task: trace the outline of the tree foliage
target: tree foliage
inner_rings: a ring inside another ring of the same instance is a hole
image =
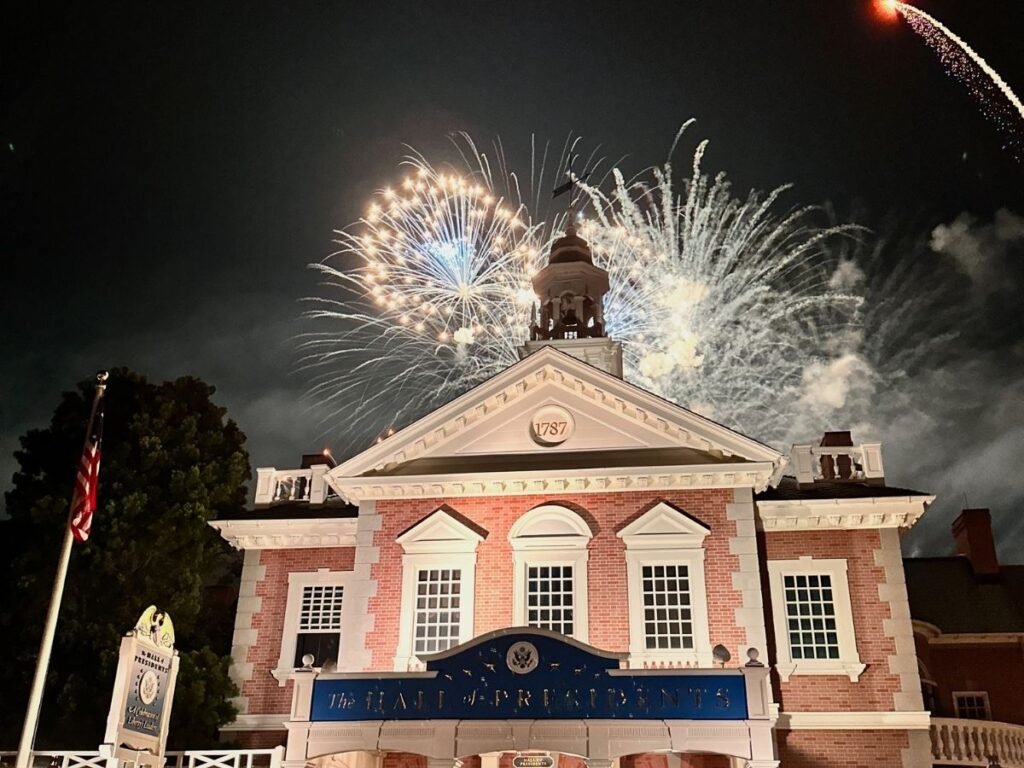
[[[119,639],[151,602],[168,611],[174,622],[182,658],[171,727],[172,741],[179,727],[198,747],[216,738],[216,727],[234,716],[228,699],[237,693],[227,674],[231,624],[229,609],[218,612],[203,599],[208,589],[232,580],[237,561],[206,521],[243,510],[250,470],[242,432],[211,399],[215,388],[192,376],[156,384],[129,370],[112,370],[107,391],[98,505],[89,542],[74,546],[40,720],[37,745],[53,748],[94,748],[102,740],[117,660]],[[35,660],[93,390],[92,382],[83,382],[75,392],[64,393],[48,428],[27,432],[16,455],[20,467],[5,500],[10,520],[3,524],[7,558],[0,591],[0,649],[5,660],[0,669],[0,739],[10,745],[16,744]]]

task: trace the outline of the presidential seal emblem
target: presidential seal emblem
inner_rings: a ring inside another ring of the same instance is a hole
[[[535,646],[531,643],[523,641],[513,644],[509,649],[506,656],[506,662],[508,667],[513,673],[522,675],[527,674],[536,669],[539,663],[539,654]]]
[[[141,702],[146,705],[151,705],[156,698],[159,688],[159,679],[156,673],[152,670],[146,670],[140,677],[138,687],[138,695]]]

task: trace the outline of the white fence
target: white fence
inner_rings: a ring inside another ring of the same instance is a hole
[[[937,766],[989,766],[994,757],[1001,768],[1024,768],[1024,726],[991,721],[947,718],[931,718],[931,735],[933,764]]]
[[[170,751],[166,753],[166,768],[279,768],[284,755],[284,747],[278,747],[273,749],[251,750],[202,750]],[[101,757],[99,751],[70,750],[72,751],[34,751],[30,763],[31,768],[107,768],[106,758]],[[16,752],[0,752],[0,765],[13,767],[16,757]]]

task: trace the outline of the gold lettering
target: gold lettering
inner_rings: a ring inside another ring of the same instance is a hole
[[[703,693],[702,689],[698,688],[691,688],[690,692],[693,698],[693,704],[696,709],[701,709],[703,700]]]
[[[444,704],[445,694],[444,690],[439,690],[438,695],[438,710],[442,710],[444,708]]]
[[[425,699],[423,690],[418,690],[416,696],[416,702],[414,706],[418,710],[422,710],[425,705]]]
[[[517,700],[516,707],[526,707],[530,706],[531,698],[532,694],[530,690],[525,690],[520,688],[517,692]]]
[[[661,697],[661,706],[665,706],[668,703],[677,708],[679,701],[679,694],[677,689],[671,692],[663,688],[660,689]]]
[[[385,704],[385,692],[382,690],[380,690],[378,696],[377,711],[383,713]]]
[[[393,709],[401,708],[403,711],[407,709],[406,701],[402,692],[400,691],[398,694],[394,704]]]
[[[496,689],[494,695],[494,703],[495,707],[499,707],[502,700],[508,700],[508,692],[504,690],[500,689]]]
[[[550,690],[544,687],[543,692],[543,705],[546,711],[550,708]]]
[[[464,703],[470,706],[474,706],[476,702],[477,698],[477,689],[474,688],[468,695],[464,697]]]
[[[372,690],[367,692],[366,696],[365,707],[367,710],[372,711],[373,709],[373,701],[374,693]]]
[[[639,708],[646,708],[648,703],[647,696],[642,688],[637,688],[636,691],[637,695],[636,702],[636,706]]]
[[[597,693],[596,689],[591,688],[589,691],[589,695],[590,705],[591,709],[596,709],[597,705]]]
[[[578,709],[580,705],[577,689],[571,689],[566,691],[564,698],[568,707]]]

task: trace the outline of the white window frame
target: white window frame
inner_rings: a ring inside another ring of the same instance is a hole
[[[796,560],[768,561],[767,565],[769,577],[777,657],[776,667],[781,679],[785,682],[793,675],[846,675],[851,682],[856,682],[867,666],[861,662],[857,649],[848,580],[846,559],[816,559],[809,557],[802,557]],[[831,580],[840,658],[834,659],[793,659],[790,650],[785,598],[784,576],[810,574],[828,575]]]
[[[967,718],[962,716],[960,710],[961,708],[959,698],[968,696],[981,698],[984,702],[985,716],[983,720],[992,721],[992,715],[988,691],[953,691],[952,694],[955,716],[958,718],[978,720],[978,718]]]
[[[710,667],[713,663],[708,614],[704,541],[710,530],[667,502],[660,502],[616,534],[625,544],[630,631],[629,666],[635,668],[664,665]],[[687,567],[690,590],[690,605],[694,647],[690,649],[647,649],[642,572],[643,566],[683,565]]]
[[[475,580],[476,553],[483,536],[460,521],[443,508],[439,508],[395,539],[403,547],[401,607],[399,622],[399,636],[392,668],[398,672],[421,670],[425,666],[415,653],[415,621],[418,573],[422,570],[460,570],[460,623],[457,645],[474,638]]]
[[[351,596],[350,583],[353,575],[351,571],[332,571],[328,569],[319,569],[314,572],[292,572],[288,574],[288,592],[281,639],[279,660],[276,669],[270,671],[282,687],[297,668],[293,664],[296,650],[304,588],[308,586],[339,586],[343,587],[341,627],[342,643],[346,629],[349,624],[348,617]],[[342,654],[341,643],[339,643],[339,658]]]
[[[561,505],[547,504],[535,508],[522,515],[513,525],[508,536],[513,550],[513,622],[520,626],[527,626],[527,567],[532,566],[571,566],[573,570],[573,638],[584,643],[589,642],[588,563],[589,554],[588,545],[593,535],[587,523],[574,511]]]

